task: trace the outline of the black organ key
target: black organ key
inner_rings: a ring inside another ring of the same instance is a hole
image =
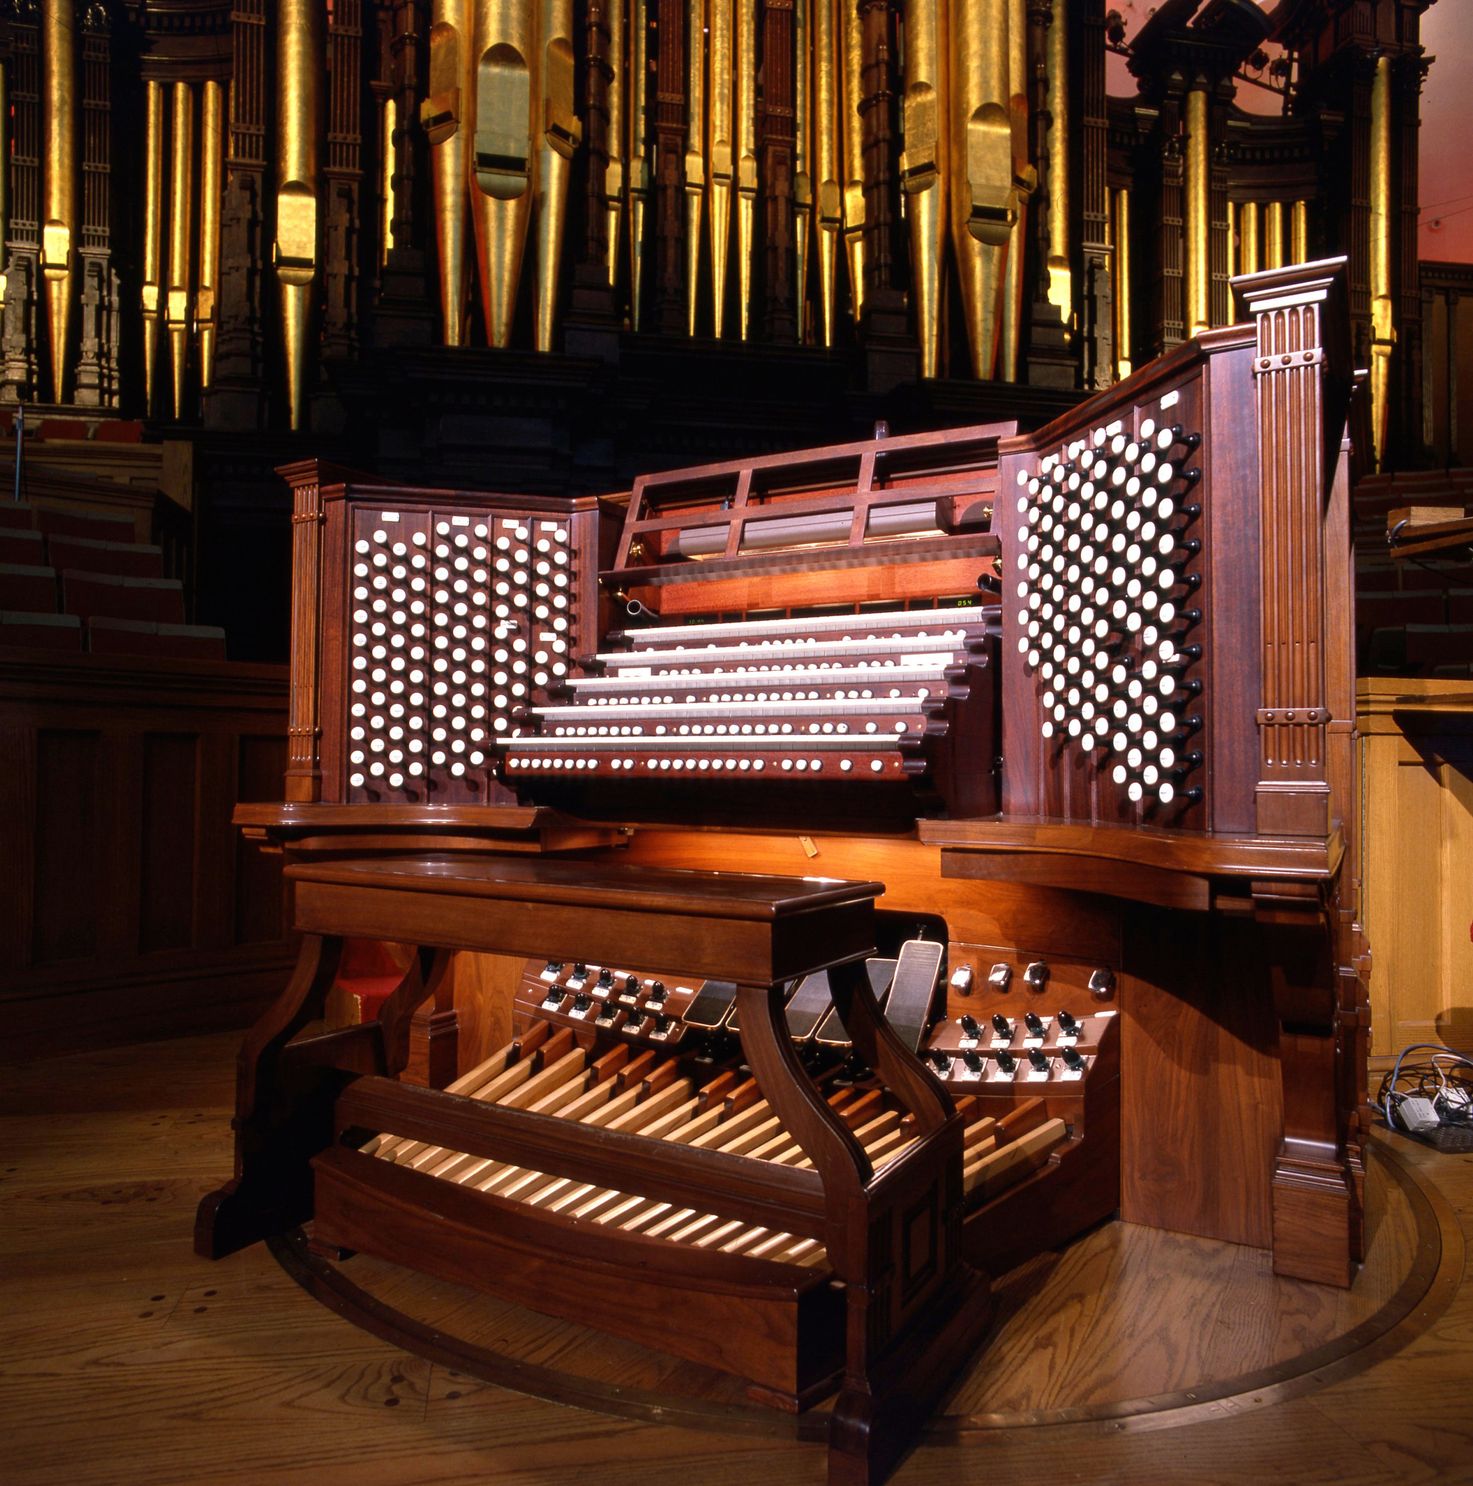
[[[1025,1026],[1029,1036],[1040,1037],[1044,1034],[1044,1024],[1038,1015],[1031,1011],[1027,1011],[1024,1017]]]
[[[560,975],[564,967],[563,962],[552,961],[550,959],[545,965],[543,975],[550,977],[556,977]]]
[[[548,990],[542,1002],[543,1006],[555,1008],[561,1004],[567,995],[563,988],[555,986]]]
[[[624,1025],[626,1031],[639,1031],[643,1029],[647,1020],[644,1013],[636,1007],[627,1013]]]
[[[1034,1070],[1040,1072],[1048,1072],[1049,1060],[1040,1048],[1031,1048],[1028,1053],[1029,1062]]]
[[[1004,1050],[998,1050],[995,1055],[998,1068],[1005,1074],[1010,1074],[1014,1072],[1016,1067],[1016,1061],[1011,1053]]]
[[[974,1017],[969,1014],[964,1014],[959,1020],[965,1037],[976,1039],[981,1035],[981,1027]]]
[[[667,1034],[672,1024],[672,1018],[664,1013],[658,1013],[654,1019],[654,1031],[658,1036]]]
[[[613,971],[607,968],[601,970],[597,983],[598,988],[606,990],[610,989],[613,985]]]
[[[962,1054],[965,1066],[970,1073],[980,1074],[983,1067],[983,1061],[981,1055],[973,1050],[968,1050]]]
[[[720,1027],[730,1014],[735,1001],[736,985],[730,982],[709,980],[704,982],[689,1006],[685,1010],[683,1020],[690,1026],[711,1030]]]
[[[1084,1059],[1075,1047],[1065,1047],[1062,1052],[1062,1059],[1066,1068],[1075,1072],[1082,1071],[1085,1066]]]
[[[943,1049],[934,1049],[929,1056],[938,1074],[946,1075],[950,1072],[952,1065],[952,1058]]]
[[[592,1003],[592,999],[585,991],[579,991],[575,996],[572,1009],[577,1012],[586,1012]]]
[[[652,982],[649,988],[649,999],[658,1004],[663,1004],[667,998],[668,990],[662,981],[657,980]]]
[[[1078,1021],[1070,1012],[1062,1010],[1057,1013],[1057,1021],[1061,1032],[1068,1036],[1077,1036],[1080,1029]]]
[[[891,1027],[909,1050],[918,1051],[922,1037],[930,1020],[930,1011],[940,974],[944,947],[936,942],[914,939],[902,945],[884,1015]]]
[[[993,1015],[991,1021],[994,1030],[999,1037],[1006,1039],[1011,1039],[1013,1032],[1013,1026],[1001,1012]]]

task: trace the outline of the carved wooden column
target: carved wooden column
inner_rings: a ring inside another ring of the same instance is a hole
[[[112,262],[113,228],[111,205],[111,22],[108,12],[99,4],[81,8],[80,125],[81,188],[79,251],[81,290],[80,354],[75,377],[73,399],[82,406],[115,408],[119,405],[118,348],[115,330],[120,292],[119,279]]]
[[[319,749],[321,583],[324,555],[324,517],[321,496],[321,472],[315,459],[283,468],[279,472],[292,486],[292,555],[290,687],[288,721],[288,751],[284,795],[288,802],[316,802],[322,798],[322,772]]]
[[[1345,538],[1347,497],[1333,489],[1341,440],[1326,441],[1322,430],[1342,428],[1349,387],[1326,371],[1350,365],[1344,260],[1304,268],[1290,267],[1235,280],[1235,288],[1257,325],[1253,370],[1257,395],[1260,505],[1261,671],[1256,829],[1263,836],[1330,838],[1332,803],[1344,814],[1357,808],[1344,789],[1333,803],[1329,729],[1331,690],[1348,706],[1341,628],[1346,597],[1328,589],[1325,541]],[[1357,1174],[1348,1156],[1342,1098],[1347,1058],[1355,1052],[1347,1043],[1347,989],[1342,985],[1339,914],[1333,882],[1255,882],[1253,894],[1279,1025],[1284,1124],[1272,1187],[1276,1273],[1346,1285],[1359,1230]]]
[[[658,45],[655,118],[656,162],[655,200],[656,220],[655,329],[664,334],[684,334],[688,330],[684,288],[684,158],[687,132],[685,47],[684,42],[685,6],[681,0],[658,0]]]
[[[1325,615],[1323,514],[1329,491],[1328,454],[1318,431],[1326,425],[1329,397],[1325,368],[1328,350],[1340,365],[1348,364],[1348,347],[1341,349],[1346,318],[1344,266],[1338,261],[1312,274],[1280,269],[1235,280],[1236,289],[1257,324],[1255,370],[1259,426],[1262,643],[1262,691],[1258,718],[1261,744],[1259,780],[1256,787],[1257,829],[1262,834],[1324,836],[1329,830],[1325,742],[1327,724],[1325,651],[1328,627],[1344,619]]]
[[[795,307],[795,275],[794,188],[796,122],[794,0],[763,0],[763,93],[759,112],[764,258],[764,333],[769,340],[789,342],[798,338],[798,320]],[[798,59],[797,66],[806,65],[806,59]]]
[[[327,26],[328,94],[326,146],[322,176],[324,203],[323,263],[324,303],[321,338],[321,356],[351,358],[356,352],[359,340],[358,269],[362,228],[362,137],[360,72],[361,68],[363,0],[334,0]]]
[[[1056,235],[1053,217],[1055,192],[1053,175],[1059,156],[1053,147],[1052,130],[1063,127],[1063,120],[1055,121],[1050,100],[1057,87],[1067,86],[1067,79],[1057,81],[1050,76],[1051,59],[1059,49],[1051,44],[1051,29],[1058,24],[1052,0],[1027,0],[1028,33],[1030,153],[1035,182],[1027,210],[1026,233],[1016,244],[1026,249],[1024,289],[1029,305],[1026,351],[1026,382],[1036,386],[1074,388],[1078,379],[1069,326],[1060,305],[1054,302],[1050,265],[1051,249]],[[1061,280],[1069,282],[1067,262]],[[1067,238],[1067,222],[1062,236]]]
[[[613,18],[608,0],[587,0],[584,22],[582,145],[585,177],[582,232],[573,267],[571,299],[562,317],[563,347],[570,354],[610,358],[616,357],[618,321],[610,266],[616,261],[609,242],[610,224],[617,220],[610,208],[610,156],[620,148],[611,135],[611,88],[624,85],[625,79],[615,80],[610,62]]]
[[[900,153],[898,55],[896,40],[896,8],[891,0],[860,0],[862,101],[860,105],[864,171],[864,263],[865,282],[861,326],[868,388],[881,393],[903,382],[915,381],[919,374],[919,344],[909,325],[908,308],[901,281]]]
[[[40,204],[40,57],[36,7],[19,7],[10,21],[11,52],[7,68],[12,116],[9,213],[6,226],[4,306],[0,345],[3,350],[3,377],[0,381],[0,401],[12,403],[33,398],[37,391],[37,309],[39,298]]]
[[[394,126],[388,144],[392,157],[385,163],[391,196],[372,312],[364,329],[377,345],[420,346],[432,344],[435,334],[433,295],[428,281],[420,164],[423,133],[418,124],[421,87],[419,72],[426,13],[425,0],[395,0],[390,11],[381,15],[379,82],[375,87],[394,108]]]
[[[216,313],[219,326],[212,383],[203,398],[206,427],[244,431],[263,428],[266,415],[262,334],[266,242],[263,209],[265,186],[267,41],[266,0],[234,0],[231,16],[232,52],[228,99],[226,174],[220,221],[220,284]]]
[[[1080,175],[1082,284],[1079,296],[1082,386],[1091,392],[1112,385],[1115,379],[1114,313],[1115,275],[1109,243],[1109,190],[1107,174],[1108,117],[1105,84],[1105,0],[1083,0],[1083,4],[1068,6],[1073,31],[1069,39],[1070,55],[1078,58],[1070,73],[1079,78],[1079,128],[1082,142]]]

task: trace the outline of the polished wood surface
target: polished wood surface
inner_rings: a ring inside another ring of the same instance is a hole
[[[820,1445],[791,1438],[794,1419],[749,1408],[717,1374],[506,1306],[380,1262],[354,1258],[344,1269],[376,1303],[488,1345],[516,1334],[523,1350],[486,1383],[443,1355],[434,1361],[348,1325],[328,1308],[304,1306],[301,1289],[261,1246],[214,1267],[192,1259],[183,1240],[194,1204],[227,1158],[234,1038],[219,1036],[55,1058],[6,1070],[0,1085],[0,1224],[8,1482],[48,1486],[58,1480],[112,1486],[192,1486],[201,1479],[280,1486],[347,1474],[369,1486],[419,1486],[427,1480],[490,1478],[520,1486],[556,1486],[591,1469],[612,1485],[817,1481],[823,1473]],[[1159,1486],[1280,1479],[1326,1486],[1388,1486],[1460,1479],[1467,1457],[1473,1287],[1463,1280],[1463,1249],[1473,1233],[1473,1157],[1444,1157],[1394,1136],[1386,1144],[1433,1193],[1430,1225],[1386,1169],[1373,1181],[1371,1259],[1348,1293],[1274,1278],[1261,1251],[1113,1224],[1058,1256],[1045,1254],[999,1287],[1000,1318],[990,1346],[893,1479],[903,1486],[985,1479],[1046,1486],[1080,1475]],[[1431,1256],[1409,1311],[1376,1341],[1360,1331],[1402,1292],[1419,1256]],[[545,1401],[560,1378],[563,1399],[586,1408]]]
[[[1374,947],[1370,980],[1373,1016],[1372,1054],[1377,1068],[1389,1067],[1399,1049],[1417,1041],[1441,1042],[1466,1051],[1473,1050],[1473,951],[1464,885],[1473,877],[1473,684],[1455,679],[1366,678],[1359,685],[1357,714],[1368,817],[1389,827],[1368,832],[1363,892],[1367,933]]]
[[[293,955],[285,934],[278,863],[239,841],[229,819],[235,801],[273,798],[280,792],[287,680],[281,668],[157,657],[46,653],[8,649],[0,651],[0,851],[8,878],[0,903],[0,1002],[12,1046],[37,1049],[236,1024],[270,999]]]

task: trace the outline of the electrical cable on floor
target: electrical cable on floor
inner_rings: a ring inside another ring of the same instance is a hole
[[[1473,1060],[1440,1044],[1411,1044],[1399,1052],[1393,1069],[1383,1077],[1377,1100],[1390,1128],[1410,1134],[1443,1151],[1473,1152]],[[1428,1053],[1425,1059],[1408,1062],[1410,1054]]]

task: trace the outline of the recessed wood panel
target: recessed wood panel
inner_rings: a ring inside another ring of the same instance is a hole
[[[197,736],[185,734],[153,734],[143,738],[141,837],[139,844],[139,872],[145,888],[139,902],[138,947],[143,951],[185,947],[191,943],[194,912],[195,868],[195,837],[198,827],[197,768]]]
[[[79,911],[79,906],[95,904],[105,887],[98,870],[98,759],[101,735],[97,732],[42,729],[36,740],[36,790],[32,927],[32,955],[35,966],[92,955],[96,944],[96,918],[92,912]]]

